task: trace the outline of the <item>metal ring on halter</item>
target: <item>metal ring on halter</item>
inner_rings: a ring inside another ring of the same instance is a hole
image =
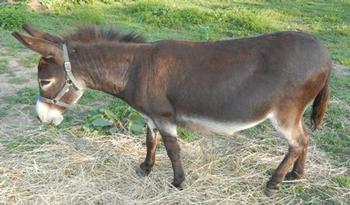
[[[83,90],[84,88],[85,87],[81,86],[74,76],[71,70],[71,64],[70,62],[67,47],[65,42],[63,45],[64,64],[65,78],[65,83],[64,85],[58,93],[53,99],[49,99],[39,95],[38,98],[39,101],[47,103],[52,104],[65,108],[69,109],[72,105],[73,104],[68,104],[60,101],[63,96],[68,92],[70,87],[72,87],[79,91]]]

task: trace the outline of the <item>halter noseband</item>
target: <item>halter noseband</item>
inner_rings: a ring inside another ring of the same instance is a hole
[[[65,108],[69,108],[75,103],[68,104],[61,101],[60,101],[63,96],[69,91],[70,87],[73,87],[75,90],[80,91],[84,89],[83,86],[82,87],[74,76],[71,69],[71,65],[66,44],[64,42],[63,47],[64,66],[65,76],[65,83],[64,85],[58,93],[53,99],[49,99],[44,97],[39,94],[38,99],[39,101],[47,103],[52,104]]]

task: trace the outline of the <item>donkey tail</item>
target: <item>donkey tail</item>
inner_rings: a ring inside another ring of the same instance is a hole
[[[312,112],[311,119],[312,129],[314,130],[322,123],[325,113],[327,109],[329,98],[329,74],[328,76],[324,86],[323,87],[314,100],[313,104],[312,105]]]

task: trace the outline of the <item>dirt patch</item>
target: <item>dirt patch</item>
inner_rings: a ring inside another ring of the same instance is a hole
[[[33,87],[37,86],[36,77],[36,65],[32,63],[27,65],[22,65],[19,60],[33,55],[33,52],[25,51],[20,53],[15,56],[9,55],[10,52],[7,49],[3,48],[0,51],[2,59],[6,59],[7,63],[7,68],[5,73],[0,74],[0,104],[5,104],[4,99],[6,96],[15,95],[16,91],[24,87]]]
[[[339,64],[333,64],[333,66],[334,72],[338,75],[350,76],[350,68],[347,67]]]
[[[35,11],[41,11],[45,8],[44,7],[41,3],[40,0],[30,0],[28,4],[31,9]]]

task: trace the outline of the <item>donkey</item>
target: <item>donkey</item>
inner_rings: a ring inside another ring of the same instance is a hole
[[[125,35],[112,29],[103,29],[92,26],[79,29],[75,32],[63,38],[41,31],[24,24],[23,29],[31,36],[23,35],[17,32],[12,33],[22,44],[41,55],[38,67],[38,79],[40,94],[36,106],[38,119],[44,123],[59,124],[63,119],[63,113],[78,101],[86,88],[99,90],[120,98],[143,115],[148,121],[146,140],[147,153],[144,161],[140,166],[141,173],[146,176],[150,173],[155,162],[155,154],[158,138],[161,136],[172,165],[174,177],[172,185],[179,188],[185,177],[180,155],[180,149],[177,139],[177,125],[181,125],[196,131],[225,135],[232,135],[238,131],[253,127],[269,118],[273,125],[285,138],[289,145],[289,150],[267,183],[266,190],[267,195],[278,189],[278,184],[284,180],[293,180],[301,178],[304,174],[304,168],[309,140],[309,135],[303,122],[303,115],[308,104],[313,101],[311,119],[314,130],[320,125],[326,111],[329,94],[329,79],[332,66],[330,56],[320,41],[311,35],[300,32],[280,32],[242,39],[207,42],[165,40],[148,43],[140,36],[132,33]]]

